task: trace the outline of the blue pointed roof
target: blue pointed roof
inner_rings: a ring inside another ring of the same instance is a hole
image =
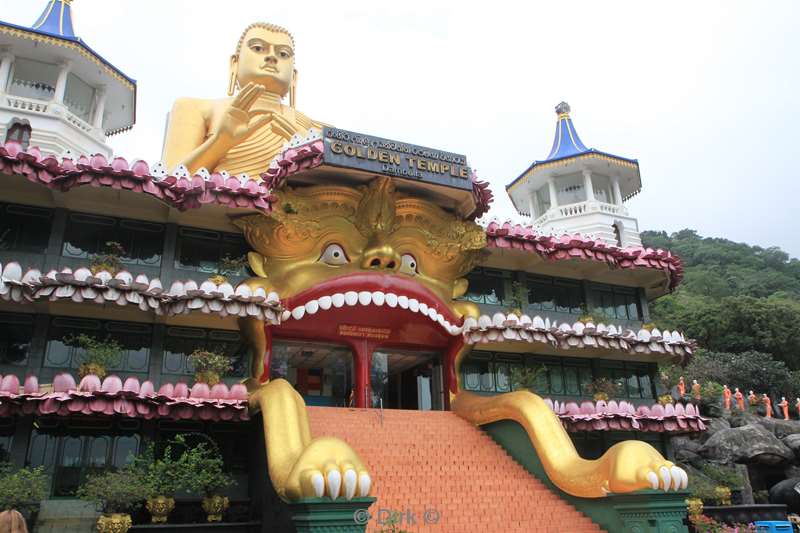
[[[552,148],[549,154],[545,160],[547,161],[577,155],[589,151],[589,150],[582,142],[576,131],[570,116],[570,106],[565,102],[560,102],[556,108],[558,118],[555,135]]]
[[[72,39],[76,39],[72,22],[71,4],[73,0],[49,0],[41,14],[31,27],[31,29],[57,36]]]

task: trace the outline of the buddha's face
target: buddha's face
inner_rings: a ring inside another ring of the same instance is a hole
[[[233,57],[231,67],[234,71],[241,88],[252,82],[264,86],[268,92],[283,96],[287,94],[291,85],[294,69],[294,53],[290,36],[286,34],[259,27],[254,27],[247,32],[243,40],[239,55]]]

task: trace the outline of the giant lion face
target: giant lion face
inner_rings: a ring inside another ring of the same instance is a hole
[[[327,307],[348,307],[336,301],[349,293],[381,292],[387,306],[394,307],[395,298],[418,301],[444,329],[457,325],[463,315],[454,299],[463,295],[467,287],[464,275],[474,266],[485,246],[485,233],[475,222],[461,220],[425,200],[401,196],[395,190],[390,177],[376,178],[368,187],[355,188],[323,185],[294,189],[287,187],[276,192],[279,199],[270,214],[246,216],[235,221],[254,250],[248,255],[251,268],[272,289],[278,293],[291,312],[303,306],[315,310],[317,304],[305,305],[314,300]],[[294,315],[303,315],[299,309]]]

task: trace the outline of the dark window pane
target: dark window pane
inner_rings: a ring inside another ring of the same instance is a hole
[[[243,376],[247,372],[248,358],[248,351],[238,332],[219,330],[205,330],[193,328],[175,328],[168,328],[164,346],[164,355],[162,371],[169,374],[191,375],[195,372],[188,360],[188,356],[196,350],[208,350],[224,354],[230,358],[233,369],[228,375],[233,376]]]
[[[249,250],[247,243],[241,235],[187,228],[180,228],[178,239],[178,256],[176,264],[178,268],[193,270],[208,273],[222,273],[232,275],[243,275],[247,272],[245,267],[240,267],[234,270],[225,269],[221,263],[222,259],[236,260],[245,258]]]
[[[124,220],[85,214],[71,214],[66,227],[63,252],[64,256],[87,258],[94,254],[105,252],[107,242],[118,242],[126,253],[120,259],[122,263],[152,266],[160,266],[164,229],[163,225],[131,220]]]
[[[635,300],[629,302],[627,305],[628,317],[631,320],[640,320],[640,315],[638,310],[638,306]]]
[[[138,435],[132,435],[128,436],[121,436],[116,438],[114,452],[112,461],[115,468],[121,468],[130,462],[134,456],[138,454],[139,440]]]
[[[616,293],[614,298],[615,304],[615,312],[616,318],[626,320],[624,319],[628,319],[627,310],[627,305],[632,299],[630,295]]]
[[[52,211],[45,209],[25,206],[0,204],[0,250],[10,250],[37,253],[43,253],[47,248],[52,220]]]
[[[464,299],[478,303],[483,303],[491,305],[502,305],[504,298],[504,279],[499,273],[495,273],[482,269],[475,269],[467,276],[468,284],[468,288]]]
[[[28,357],[30,349],[30,343],[33,336],[33,320],[32,315],[0,314],[0,364],[26,365],[28,361]]]
[[[579,380],[579,369],[576,367],[566,366],[564,370],[565,390],[566,394],[575,395],[580,395]]]
[[[68,367],[77,368],[81,364],[84,350],[78,346],[66,344],[65,338],[85,334],[100,340],[112,339],[117,341],[123,348],[120,358],[116,363],[109,365],[108,370],[114,370],[143,373],[148,372],[150,347],[152,343],[151,327],[145,324],[114,322],[105,323],[95,320],[89,320],[69,318],[54,318],[48,332],[48,341],[46,350],[44,367]]]
[[[563,373],[561,365],[557,363],[545,365],[547,366],[550,382],[550,392],[553,394],[565,394],[564,386]]]
[[[640,372],[638,377],[640,386],[641,394],[643,398],[653,398],[652,386],[650,378],[646,370]]]

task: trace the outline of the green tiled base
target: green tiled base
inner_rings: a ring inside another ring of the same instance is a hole
[[[373,504],[376,498],[354,498],[349,501],[341,499],[335,501],[325,498],[309,498],[288,504],[297,533],[363,533],[366,529],[370,516],[368,512],[369,507]]]

